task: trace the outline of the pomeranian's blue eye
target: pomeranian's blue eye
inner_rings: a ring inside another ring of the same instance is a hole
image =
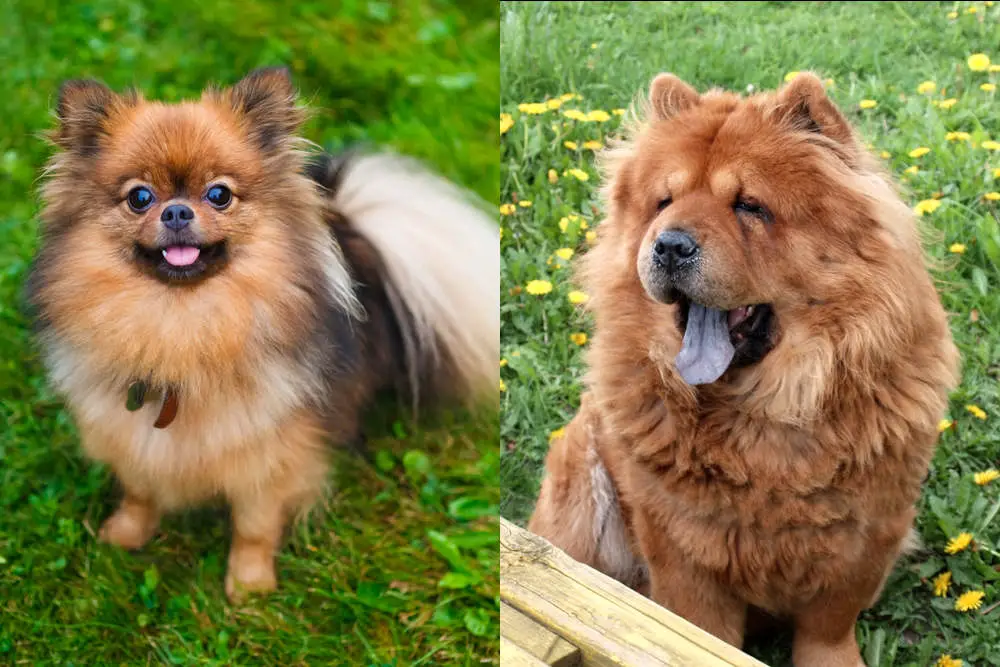
[[[205,196],[206,200],[215,208],[222,209],[228,207],[232,200],[232,193],[225,185],[215,185],[208,190]]]
[[[150,189],[144,186],[137,186],[129,191],[127,198],[128,206],[135,212],[142,212],[146,210],[151,206],[155,199],[153,194]]]

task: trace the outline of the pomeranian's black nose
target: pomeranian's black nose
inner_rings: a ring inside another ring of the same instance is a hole
[[[194,219],[194,212],[190,207],[180,204],[173,204],[164,209],[161,215],[161,222],[169,229],[176,231],[183,229],[189,225],[190,221]]]
[[[698,244],[687,232],[676,230],[660,232],[653,244],[653,260],[660,266],[673,270],[693,261],[699,250]]]

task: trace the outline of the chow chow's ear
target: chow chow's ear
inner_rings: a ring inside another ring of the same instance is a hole
[[[68,150],[76,150],[86,155],[91,155],[97,152],[99,136],[104,132],[104,123],[108,120],[110,108],[119,97],[100,81],[86,79],[84,80],[68,80],[60,87],[56,109],[59,125],[54,135],[55,143]]]
[[[805,72],[799,74],[779,92],[778,97],[782,118],[793,127],[820,133],[845,146],[853,144],[853,133],[848,122],[827,95],[822,81],[812,73]]]
[[[269,150],[277,147],[283,139],[294,133],[303,120],[303,112],[296,107],[296,91],[292,83],[288,69],[283,67],[271,67],[254,70],[229,90],[229,97],[232,108],[246,120],[248,132],[262,150]]]
[[[700,96],[695,89],[674,75],[667,73],[661,73],[656,76],[651,83],[649,99],[656,120],[666,120],[698,103]]]

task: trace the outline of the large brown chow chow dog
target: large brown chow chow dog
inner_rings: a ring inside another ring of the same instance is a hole
[[[575,557],[650,594],[653,599],[737,647],[742,645],[748,611],[756,608],[793,621],[795,665],[863,665],[854,635],[856,616],[876,600],[887,575],[909,542],[922,480],[928,470],[948,392],[957,380],[957,353],[924,259],[913,216],[813,74],[800,75],[779,92],[744,98],[717,90],[703,95],[670,74],[654,78],[647,111],[624,143],[606,155],[608,216],[582,270],[596,320],[588,385],[580,411],[547,457],[547,474],[530,527]]]

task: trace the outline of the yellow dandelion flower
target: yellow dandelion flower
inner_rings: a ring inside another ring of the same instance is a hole
[[[956,254],[963,254],[966,250],[966,245],[959,243],[955,243],[949,246],[949,252]]]
[[[567,261],[571,259],[575,251],[571,248],[561,248],[556,250],[554,254],[562,259]]]
[[[985,592],[978,590],[974,590],[965,592],[958,597],[955,602],[955,610],[963,612],[977,609],[981,607]]]
[[[859,108],[864,109],[872,109],[876,107],[878,103],[876,100],[864,99],[859,102]]]
[[[940,574],[932,580],[934,595],[938,597],[944,597],[947,593],[948,588],[950,587],[952,575],[951,571],[947,571]]]
[[[508,203],[500,205],[499,210],[502,215],[509,215],[513,214],[516,209],[515,205],[511,203]]]
[[[501,378],[499,381],[499,390],[501,393],[505,392],[507,388],[505,382]]]
[[[963,532],[949,541],[945,549],[946,554],[956,554],[966,549],[972,541],[973,537],[971,533]]]
[[[891,154],[887,151],[881,151],[880,156],[883,159],[887,159],[891,158]]]
[[[1000,72],[1000,64],[993,64],[995,65],[990,65],[988,72],[995,73]]]
[[[992,201],[996,201],[1000,200],[1000,192],[991,191],[985,194],[984,197],[987,200]]]
[[[526,284],[525,289],[526,292],[531,295],[544,295],[550,293],[553,287],[551,282],[546,280],[531,280]]]
[[[582,112],[578,110],[562,110],[562,115],[573,120],[583,121],[587,121],[587,115]]]
[[[588,339],[587,334],[582,332],[570,334],[570,340],[574,343],[579,346],[585,345]]]
[[[625,115],[626,111],[626,109],[622,108],[617,108],[612,110],[612,114],[615,115],[621,116]]]
[[[500,134],[503,135],[514,125],[514,121],[512,115],[507,113],[500,113]]]
[[[904,173],[909,174],[914,174],[918,173],[919,169],[918,166],[914,165],[904,170]]]
[[[585,292],[579,291],[572,291],[567,295],[568,299],[571,304],[577,305],[585,303],[589,300],[589,296]]]
[[[553,169],[549,169],[547,173],[547,177],[550,184],[555,184],[558,179],[558,173]]]
[[[593,49],[591,50],[599,48],[597,43],[591,43],[590,48]]]
[[[561,427],[550,432],[549,437],[549,441],[550,443],[556,439],[563,437],[565,434],[565,427]]]
[[[567,170],[566,174],[572,176],[577,179],[584,182],[589,180],[589,174],[581,169],[575,168]]]
[[[965,132],[957,131],[952,132],[948,132],[945,137],[947,141],[966,141],[970,140],[971,136],[969,133]]]
[[[973,477],[974,481],[977,485],[983,486],[997,479],[1000,479],[1000,471],[993,469],[989,469],[984,471],[975,473]]]
[[[584,142],[583,148],[587,150],[591,150],[595,151],[600,150],[603,146],[602,142],[594,140]]]
[[[954,11],[947,13],[947,18],[950,19],[955,19],[958,17],[958,13]]]
[[[992,83],[984,83],[979,86],[982,91],[988,92],[992,92],[996,90],[996,85]]]
[[[987,140],[982,142],[981,147],[988,150],[1000,150],[1000,142],[991,140]]]
[[[561,232],[566,233],[570,222],[577,222],[581,223],[581,228],[583,228],[583,222],[579,215],[574,214],[570,214],[561,218],[558,223]]]
[[[798,71],[790,71],[784,77],[784,81],[786,82],[790,82],[795,78],[801,73]]]
[[[983,53],[979,53],[968,56],[967,63],[970,70],[975,71],[985,71],[989,69],[991,63],[989,57]]]
[[[562,104],[562,100],[557,98],[555,99],[551,99],[546,101],[546,105],[548,109],[553,110],[558,109]]]
[[[942,109],[949,109],[957,103],[957,98],[949,98],[939,102],[938,106]]]
[[[970,14],[974,14],[977,12],[977,8],[975,6],[971,6],[965,11]]]
[[[594,110],[589,112],[586,116],[586,120],[590,122],[605,122],[609,120],[611,116],[606,111],[600,110]]]
[[[518,202],[518,205],[523,208],[530,208],[533,204],[534,203],[530,200],[522,200]]]
[[[923,82],[918,85],[917,90],[918,94],[928,94],[934,92],[936,89],[936,82],[928,80]]]
[[[549,110],[545,103],[522,103],[518,105],[518,110],[529,115],[541,115]]]
[[[592,231],[587,231],[585,235],[585,237],[588,242],[592,242],[596,240],[596,232]]]
[[[578,146],[576,142],[570,141],[564,141],[563,146],[564,144],[564,147],[570,150],[574,150],[574,151],[578,149]]]
[[[952,426],[954,422],[949,419],[941,419],[938,424],[938,432],[941,433],[947,430]]]
[[[835,87],[835,80],[832,78],[827,78],[825,79],[824,80],[824,84],[828,87]]]
[[[931,152],[931,148],[921,146],[912,150],[908,153],[909,157],[914,158],[919,158]]]
[[[993,178],[998,179],[1000,179],[1000,168],[995,168],[993,171]]]
[[[499,366],[500,368],[504,367],[508,365],[508,360],[502,357],[499,361]]]
[[[960,659],[953,659],[950,655],[946,654],[941,656],[937,662],[935,663],[935,667],[963,667],[963,661]]]
[[[926,214],[932,213],[940,207],[942,201],[933,199],[919,201],[913,210],[919,216]]]
[[[971,414],[977,418],[981,420],[986,420],[987,416],[986,412],[982,410],[979,406],[970,404],[966,406],[966,410]]]

